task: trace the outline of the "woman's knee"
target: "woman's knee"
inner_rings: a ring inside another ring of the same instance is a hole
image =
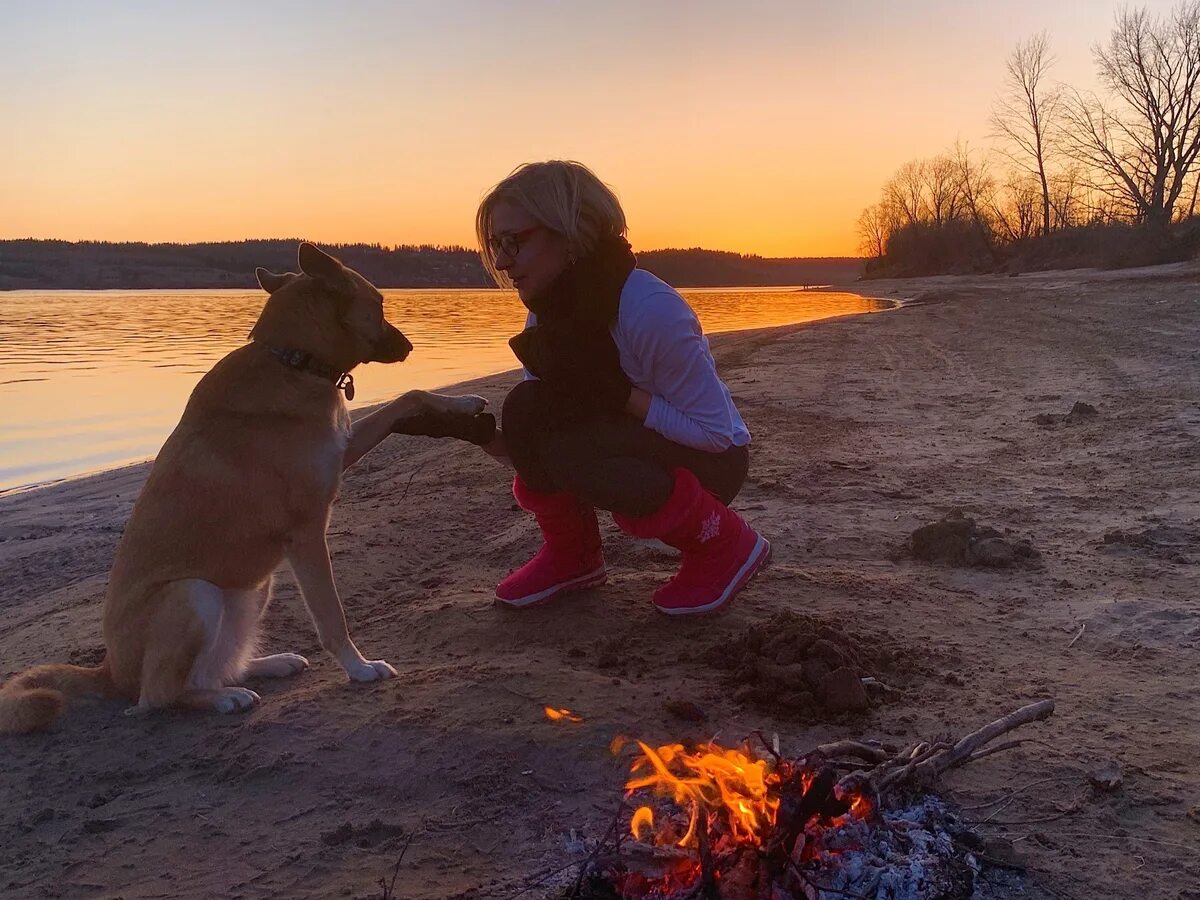
[[[535,433],[547,430],[550,415],[548,391],[540,381],[527,380],[519,383],[511,389],[504,401],[502,408],[501,426],[505,434],[519,438],[523,438]]]
[[[600,459],[594,444],[583,431],[569,430],[547,435],[540,447],[539,458],[543,469],[562,489],[577,492],[587,489],[590,485],[590,478]]]

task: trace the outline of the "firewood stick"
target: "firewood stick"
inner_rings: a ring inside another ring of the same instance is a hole
[[[889,753],[881,747],[852,740],[842,740],[820,745],[814,750],[827,758],[846,756],[877,764],[885,761],[891,758]]]
[[[879,793],[911,778],[926,780],[934,778],[947,770],[1016,744],[1001,745],[984,752],[985,745],[999,736],[1023,725],[1049,717],[1054,712],[1054,700],[1044,700],[1026,706],[961,738],[951,748],[944,744],[929,745],[925,742],[920,742],[881,762],[867,772],[853,772],[846,775],[839,781],[839,788],[843,791],[861,787],[863,783],[872,784]]]
[[[998,752],[1002,752],[1027,743],[1034,743],[1049,747],[1052,749],[1057,749],[1043,741],[1032,738],[1017,738],[991,747],[987,747],[974,752],[970,758],[972,762]]]
[[[893,784],[908,779],[919,766],[945,751],[952,749],[949,744],[939,742],[932,745],[923,744],[914,749],[912,758],[901,768],[893,771],[880,779],[879,786],[880,791],[885,790]]]
[[[695,895],[699,900],[721,900],[717,885],[708,832],[709,824],[709,817],[706,809],[700,809],[699,814],[700,818],[697,830],[698,852],[701,864],[701,877],[698,883]]]
[[[953,748],[923,761],[916,766],[914,773],[919,776],[929,775],[935,777],[943,772],[967,762],[975,752],[1001,735],[1029,723],[1046,719],[1054,712],[1055,700],[1049,699],[1028,705],[960,739]]]

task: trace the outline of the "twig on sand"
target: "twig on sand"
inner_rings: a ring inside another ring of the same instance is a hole
[[[1006,807],[1002,807],[992,812],[988,817],[975,824],[988,824],[994,826],[1006,826],[1036,824],[1040,824],[1058,820],[1079,811],[1083,805],[1083,797],[1081,796],[1072,801],[1067,808],[1053,815],[1027,819],[1003,821],[991,821],[993,817]]]
[[[580,871],[568,897],[573,899],[578,896],[584,881],[600,852],[607,844],[611,836],[615,838],[618,832],[620,817],[625,808],[625,802],[623,798],[618,805],[609,827],[588,856],[583,861],[580,866]]]
[[[1047,783],[1071,780],[1073,776],[1056,776],[1036,780],[1013,790],[993,800],[983,803],[959,807],[965,811],[972,811],[984,809],[1004,802],[1030,789]],[[976,754],[975,759],[980,758]]]
[[[559,867],[550,869],[528,878],[524,887],[514,893],[506,896],[505,900],[513,900],[524,895],[543,884],[551,878],[579,864],[580,860],[575,860]]]
[[[423,463],[416,467],[410,475],[403,492],[397,503],[398,504],[403,502],[416,475],[423,469],[425,464]]]
[[[1147,837],[1133,833],[1118,835],[1094,831],[1090,832],[1061,832],[1053,831],[1053,836],[1066,839],[1075,839],[1086,838],[1099,840],[1104,839],[1122,842],[1127,841],[1134,841],[1184,850],[1200,856],[1200,845],[1189,845],[1181,843],[1164,841]],[[1021,839],[1030,835],[1024,835]]]
[[[409,832],[409,834],[400,852],[395,864],[390,882],[385,882],[384,878],[379,878],[379,884],[382,890],[381,900],[395,900],[394,888],[400,867],[407,851],[416,834],[415,830]]]
[[[1083,635],[1086,629],[1086,622],[1080,625],[1079,630],[1066,646],[1066,649],[1071,649],[1080,639]]]

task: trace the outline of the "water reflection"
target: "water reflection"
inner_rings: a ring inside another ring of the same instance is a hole
[[[21,291],[0,293],[0,423],[0,490],[84,473],[152,456],[176,422],[195,381],[226,353],[243,343],[264,301],[261,291]],[[388,318],[412,340],[416,350],[404,364],[361,366],[356,372],[356,406],[373,403],[412,388],[436,388],[516,366],[506,340],[523,326],[525,312],[515,294],[493,290],[437,290],[384,290]],[[758,328],[884,308],[888,304],[847,294],[809,292],[788,288],[700,289],[682,291],[697,311],[707,333]]]

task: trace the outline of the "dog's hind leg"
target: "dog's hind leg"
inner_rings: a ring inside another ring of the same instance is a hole
[[[298,654],[286,652],[248,658],[241,667],[238,675],[242,678],[268,677],[272,678],[287,677],[295,674],[309,667],[308,659]],[[265,615],[270,602],[273,579],[269,579],[262,587],[251,591],[226,592],[228,607],[238,606],[242,615],[252,619],[246,632],[252,636],[245,645],[248,653],[253,652],[258,624]]]
[[[232,621],[226,622],[225,592],[212,583],[198,579],[187,579],[166,584],[155,601],[157,608],[150,618],[142,667],[141,694],[137,706],[126,712],[137,713],[171,707],[210,710],[225,713],[247,709],[261,699],[255,692],[239,687],[226,687],[225,680],[232,664],[246,656],[242,642],[249,636],[238,625],[236,611]]]

